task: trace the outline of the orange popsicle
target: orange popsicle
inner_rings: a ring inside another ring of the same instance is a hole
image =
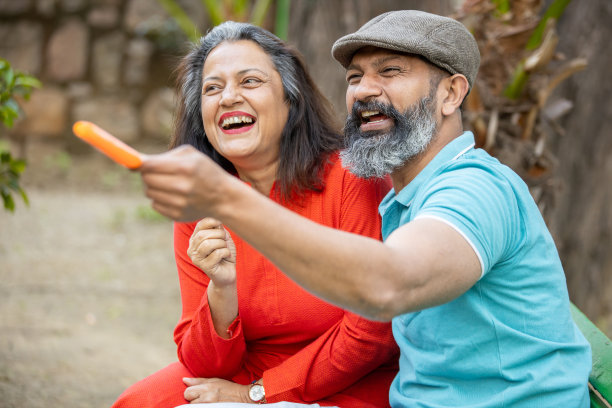
[[[142,158],[140,153],[103,129],[93,123],[86,121],[76,121],[73,126],[73,131],[75,135],[90,144],[116,162],[130,169],[136,169],[142,165]]]

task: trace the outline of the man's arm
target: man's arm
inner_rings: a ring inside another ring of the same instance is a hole
[[[147,157],[141,169],[147,194],[153,201],[153,207],[161,213],[177,220],[192,220],[206,216],[211,216],[220,220],[277,265],[286,274],[307,290],[332,303],[373,319],[388,320],[397,315],[444,303],[460,295],[472,286],[480,276],[481,267],[475,252],[464,238],[451,227],[440,221],[432,219],[420,219],[400,227],[383,243],[376,240],[325,227],[299,216],[268,199],[224,171],[204,155],[189,146],[160,155]]]

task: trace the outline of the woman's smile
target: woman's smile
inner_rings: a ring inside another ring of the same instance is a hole
[[[234,111],[225,113],[221,116],[218,124],[222,132],[228,134],[235,134],[242,133],[246,132],[250,130],[254,127],[256,121],[255,117],[245,112],[239,111]]]

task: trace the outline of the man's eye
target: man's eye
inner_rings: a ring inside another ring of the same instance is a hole
[[[400,72],[400,69],[397,67],[386,67],[382,70],[382,74],[387,75],[392,75],[396,74]]]
[[[351,75],[347,75],[346,80],[348,84],[354,84],[360,81],[361,75],[359,74],[349,74]]]

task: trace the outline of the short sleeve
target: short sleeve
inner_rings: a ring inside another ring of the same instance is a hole
[[[490,172],[485,168],[463,167],[443,174],[435,178],[433,182],[424,188],[413,204],[415,213],[414,219],[423,218],[437,218],[454,228],[465,238],[475,251],[481,263],[483,276],[490,270],[491,266],[506,258],[515,244],[518,230],[520,226],[520,217],[516,197],[510,183],[501,175]]]

